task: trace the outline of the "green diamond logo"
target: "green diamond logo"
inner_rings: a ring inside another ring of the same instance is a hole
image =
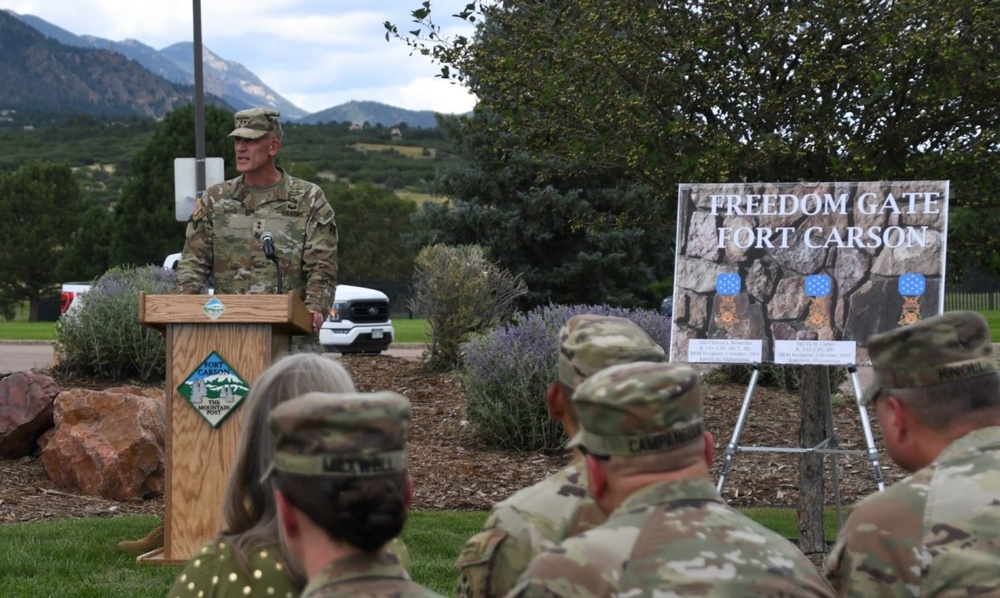
[[[214,297],[203,306],[203,310],[209,318],[213,321],[220,317],[226,308],[218,298]]]
[[[182,397],[206,419],[213,428],[217,428],[221,423],[239,404],[249,392],[250,386],[225,360],[213,350],[209,356],[176,388]]]

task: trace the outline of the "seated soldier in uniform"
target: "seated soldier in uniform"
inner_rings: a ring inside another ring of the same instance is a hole
[[[533,557],[543,549],[603,522],[606,517],[587,492],[587,474],[582,454],[574,448],[574,458],[571,464],[540,482],[515,494],[494,507],[481,532],[467,542],[456,563],[460,570],[457,593],[459,597],[484,598],[502,596],[512,588]],[[570,438],[578,431],[577,417],[569,401],[574,389],[590,375],[610,365],[640,361],[665,361],[664,350],[637,325],[624,318],[591,314],[571,317],[560,330],[557,372],[558,379],[550,385],[546,397],[549,416],[560,423]]]
[[[545,551],[534,559],[511,596],[833,596],[832,590],[813,564],[789,541],[726,505],[710,480],[709,469],[714,446],[711,434],[705,430],[698,373],[686,364],[634,363],[612,366],[593,375],[578,387],[572,398],[580,423],[580,432],[568,443],[584,451],[591,495],[608,517],[606,522]]]
[[[310,393],[279,405],[268,418],[276,446],[273,463],[261,481],[274,476],[282,542],[309,579],[301,597],[378,596],[401,598],[435,597],[439,595],[411,581],[396,555],[388,550],[389,543],[403,531],[414,486],[407,472],[404,433],[410,422],[410,403],[404,396],[388,392],[336,394]]]
[[[862,398],[864,404],[874,403],[889,458],[912,475],[862,501],[852,511],[826,563],[826,575],[841,596],[1000,596],[1000,373],[986,320],[978,312],[950,312],[871,337],[867,343],[876,379]]]

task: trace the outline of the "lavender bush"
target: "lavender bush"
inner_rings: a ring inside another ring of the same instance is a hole
[[[457,375],[467,395],[466,417],[475,427],[477,437],[488,446],[526,451],[559,449],[565,441],[561,426],[548,417],[544,398],[549,384],[555,380],[559,330],[571,316],[589,313],[624,317],[637,324],[665,349],[669,348],[670,319],[650,310],[637,310],[598,305],[553,305],[534,309],[515,318],[510,325],[500,326],[491,331],[474,337],[462,346],[464,361]]]
[[[138,322],[138,298],[140,290],[154,295],[168,293],[173,286],[175,275],[174,271],[155,266],[137,268],[128,266],[111,269],[95,281],[90,291],[81,296],[79,307],[61,317],[56,327],[56,340],[60,368],[77,375],[117,381],[137,380],[145,382],[164,378],[166,361],[164,339],[160,333]]]

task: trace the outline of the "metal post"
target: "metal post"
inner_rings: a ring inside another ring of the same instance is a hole
[[[738,440],[744,426],[754,390],[756,386],[760,371],[760,364],[753,364],[753,371],[747,392],[745,396],[731,440],[727,446],[725,460],[722,467],[719,480],[717,484],[717,490],[721,493],[734,456],[738,449]]]
[[[877,450],[875,446],[868,415],[866,407],[860,403],[863,395],[861,387],[859,374],[856,366],[852,365],[847,368],[851,376],[854,389],[867,448],[868,458],[872,465],[876,482],[880,491],[884,489],[884,483],[879,461]]]
[[[200,0],[193,0],[194,38],[194,94],[195,116],[195,166],[196,198],[200,198],[206,188],[205,147],[204,91],[203,76],[203,60]]]

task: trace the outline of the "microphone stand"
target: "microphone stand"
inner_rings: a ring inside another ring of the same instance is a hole
[[[279,263],[278,259],[275,255],[269,258],[274,264],[276,269],[277,275],[277,294],[283,294],[282,283],[282,274]]]
[[[274,250],[273,235],[269,232],[264,232],[260,237],[264,252],[266,258],[273,262],[275,266],[277,274],[277,294],[283,294],[282,274],[279,262]]]

